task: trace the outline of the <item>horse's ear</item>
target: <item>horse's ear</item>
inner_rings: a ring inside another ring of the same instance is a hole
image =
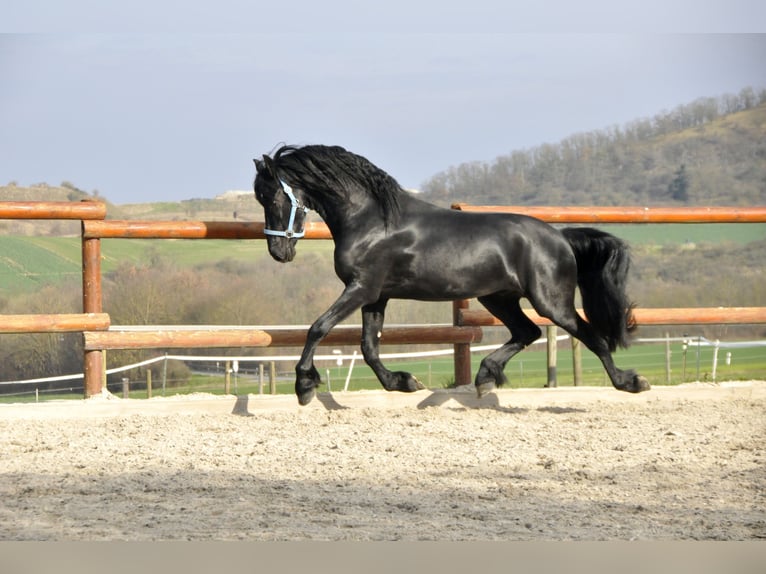
[[[263,162],[270,173],[274,179],[278,180],[279,178],[277,174],[277,169],[275,164],[272,158],[264,154],[263,157]]]
[[[263,161],[256,158],[257,159],[253,159],[256,169],[257,172],[260,173],[262,172],[265,166]]]

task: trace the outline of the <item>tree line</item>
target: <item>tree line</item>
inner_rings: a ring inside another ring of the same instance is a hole
[[[454,166],[434,176],[422,186],[426,199],[445,204],[455,201],[493,205],[646,205],[651,204],[742,205],[763,203],[766,199],[766,92],[746,88],[738,94],[714,98],[703,98],[649,118],[636,120],[624,126],[573,135],[555,144],[549,144],[500,156],[491,162],[475,161]]]

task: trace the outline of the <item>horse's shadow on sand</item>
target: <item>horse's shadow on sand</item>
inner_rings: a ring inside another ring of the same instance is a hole
[[[417,409],[424,409],[430,407],[440,407],[451,401],[455,401],[464,409],[469,409],[473,410],[478,409],[494,410],[509,413],[520,413],[527,412],[528,409],[517,407],[502,406],[497,395],[493,393],[488,394],[480,399],[474,392],[448,391],[435,391],[431,390],[429,395],[417,404]]]
[[[513,414],[519,414],[529,412],[529,408],[504,406],[500,404],[499,398],[494,392],[479,398],[474,392],[444,390],[440,389],[424,391],[428,393],[416,406],[420,410],[432,407],[441,407],[451,401],[455,401],[461,409],[479,410],[484,409]],[[331,392],[316,393],[316,399],[327,410],[343,410],[351,408],[340,403]],[[255,416],[248,409],[249,395],[238,396],[231,414],[243,416]],[[548,406],[535,409],[541,412],[548,412],[554,414],[561,414],[577,412],[584,412],[584,410],[570,407]],[[456,408],[454,405],[447,408]]]

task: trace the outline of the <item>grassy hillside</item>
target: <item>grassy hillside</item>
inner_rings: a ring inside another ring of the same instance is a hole
[[[34,291],[47,284],[57,284],[78,278],[81,272],[80,238],[39,237],[27,237],[5,236],[0,238],[0,294],[11,294]]]

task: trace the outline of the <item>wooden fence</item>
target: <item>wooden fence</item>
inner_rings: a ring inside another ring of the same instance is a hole
[[[106,238],[181,239],[264,239],[263,223],[176,221],[128,221],[106,220],[106,205],[100,202],[87,201],[79,203],[59,202],[0,202],[0,219],[66,219],[82,221],[82,262],[83,314],[0,315],[0,333],[82,332],[84,340],[83,368],[85,397],[101,393],[105,380],[104,350],[127,348],[193,348],[254,346],[301,346],[305,341],[305,329],[163,329],[139,331],[122,330],[110,324],[109,315],[102,309],[101,258],[100,239]],[[766,222],[766,207],[741,208],[713,207],[707,208],[579,207],[500,207],[457,204],[452,207],[459,210],[525,213],[553,223],[647,223]],[[386,329],[381,342],[385,344],[453,344],[455,349],[455,380],[458,385],[471,383],[470,344],[482,341],[482,327],[499,324],[487,311],[469,309],[469,301],[455,301],[453,307],[453,326],[413,326]],[[645,324],[766,323],[766,308],[750,307],[746,308],[636,309],[637,322]],[[336,327],[323,343],[333,345],[358,343],[362,336],[358,327]],[[306,239],[331,240],[330,232],[323,223],[311,223],[306,226]],[[531,319],[544,326],[545,320],[531,313]]]

